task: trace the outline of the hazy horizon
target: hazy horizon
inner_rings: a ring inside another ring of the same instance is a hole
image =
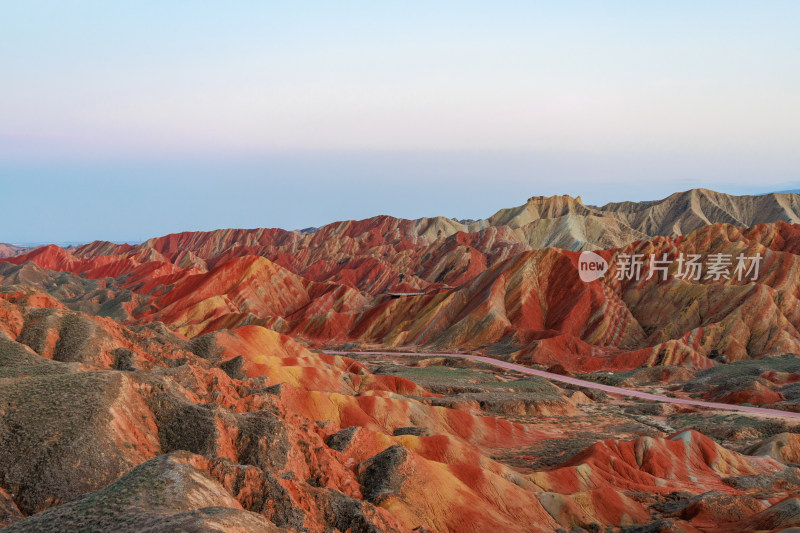
[[[773,0],[758,3],[674,2],[667,4],[624,2],[413,2],[386,6],[366,2],[234,5],[174,1],[107,4],[87,1],[4,3],[0,15],[8,24],[0,36],[0,192],[0,242],[78,242],[94,240],[137,240],[173,232],[234,227],[278,227],[294,229],[383,214],[406,218],[441,215],[459,218],[483,218],[535,195],[571,194],[594,206],[621,200],[654,200],[698,186],[739,195],[799,188],[800,134],[799,3]]]
[[[64,247],[86,244],[98,240],[112,242],[118,244],[138,244],[151,238],[188,231],[210,231],[218,229],[242,229],[277,228],[292,231],[299,231],[324,226],[329,224],[351,219],[343,219],[331,220],[316,226],[292,227],[262,226],[221,226],[210,228],[178,229],[171,231],[128,239],[107,239],[91,238],[80,240],[55,241],[51,240],[33,241],[4,241],[0,240],[0,244],[8,244],[16,246],[29,248],[53,244]],[[800,189],[788,190],[740,193],[746,195],[750,194],[759,195],[774,193],[783,193],[800,194]],[[489,218],[500,209],[521,205],[525,202],[521,201],[516,204],[503,206],[481,217],[470,217],[474,220]],[[585,198],[581,198],[583,204],[602,208],[602,205],[587,202]],[[443,216],[447,215],[427,214],[416,218]],[[461,220],[469,217],[461,217],[453,216],[449,218]],[[663,198],[651,198],[636,201],[659,200]],[[396,217],[400,219],[409,217]],[[686,191],[674,191],[678,193]],[[354,220],[361,220],[359,217]]]

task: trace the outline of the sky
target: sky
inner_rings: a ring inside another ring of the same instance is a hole
[[[236,227],[300,228],[384,214],[409,218],[438,215],[478,219],[537,195],[570,194],[597,206],[611,201],[655,199],[698,186],[741,195],[800,188],[800,1],[501,1],[272,2],[136,1],[0,1],[0,242],[136,241],[170,232]]]

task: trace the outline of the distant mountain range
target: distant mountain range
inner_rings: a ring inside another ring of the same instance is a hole
[[[11,257],[22,254],[30,250],[32,248],[26,247],[18,246],[10,244],[0,243],[0,258]]]
[[[167,235],[135,245],[98,241],[70,249],[50,245],[28,250],[5,246],[0,272],[0,526],[13,522],[9,531],[122,530],[173,531],[367,531],[371,532],[558,531],[578,525],[591,532],[637,524],[635,531],[720,531],[776,531],[800,525],[799,438],[792,418],[800,409],[800,227],[797,194],[734,196],[694,189],[657,201],[589,206],[570,196],[538,197],[479,221],[460,221],[443,217],[406,220],[383,216],[297,231],[274,229],[228,229]],[[759,272],[745,278],[682,277],[674,259],[691,255],[759,258]],[[672,258],[663,276],[619,277],[621,258]],[[745,426],[746,415],[699,410],[699,400],[773,408]],[[580,278],[580,250],[599,249],[595,254],[609,265],[606,275],[588,282]],[[529,367],[497,372],[458,356],[467,352]],[[636,403],[596,389],[604,383],[635,387]],[[596,382],[572,381],[563,374],[588,374]],[[659,403],[643,400],[646,389],[658,393]]]
[[[710,224],[727,223],[747,228],[762,223],[782,221],[800,223],[800,190],[745,196],[735,196],[704,189],[693,189],[653,201],[609,203],[603,206],[584,205],[580,197],[574,198],[570,196],[532,197],[523,205],[500,210],[489,218],[478,220],[460,220],[438,216],[411,220],[382,216],[360,221],[339,221],[320,227],[291,231],[278,229],[218,230],[208,232],[186,232],[148,240],[136,246],[99,241],[83,246],[61,246],[67,249],[78,249],[78,256],[112,253],[130,249],[145,250],[152,247],[159,252],[187,251],[205,260],[234,244],[232,237],[237,245],[266,247],[259,255],[270,256],[270,248],[277,253],[283,252],[282,245],[290,241],[293,248],[308,248],[323,235],[329,237],[345,234],[352,236],[353,228],[380,226],[382,242],[390,243],[397,238],[411,239],[419,243],[430,244],[458,233],[477,234],[488,237],[496,231],[502,234],[502,240],[526,249],[536,249],[550,246],[575,251],[602,249],[623,246],[635,241],[658,236],[675,236],[685,234]],[[35,247],[0,244],[0,258],[17,255]],[[207,242],[215,243],[209,250]]]
[[[233,258],[251,255],[264,257],[289,270],[312,281],[342,284],[373,295],[388,291],[411,292],[464,283],[481,271],[520,252],[551,247],[572,251],[620,248],[633,242],[661,236],[676,237],[718,222],[744,227],[773,222],[800,223],[800,194],[774,193],[758,196],[734,196],[703,189],[697,189],[675,194],[658,201],[611,203],[601,207],[585,205],[581,199],[568,196],[533,197],[521,206],[501,210],[487,219],[465,222],[445,217],[434,217],[411,220],[381,216],[359,221],[342,221],[300,231],[276,229],[223,229],[206,232],[184,232],[151,239],[135,245],[97,241],[77,247],[67,247],[68,257],[57,261],[87,261],[104,256],[126,257],[136,261],[158,261],[204,272]],[[49,255],[42,247],[36,251],[0,244],[0,258],[28,253]]]
[[[120,254],[162,260],[185,268],[192,265],[204,271],[234,256],[260,255],[312,280],[343,283],[373,294],[388,290],[417,290],[439,283],[452,286],[470,279],[475,272],[522,251],[551,247],[574,251],[620,248],[636,241],[655,237],[684,235],[710,224],[723,223],[744,227],[773,222],[800,223],[800,194],[776,193],[758,196],[734,196],[703,189],[696,189],[675,194],[658,201],[611,203],[601,207],[584,205],[580,197],[560,196],[531,198],[521,206],[500,210],[489,218],[465,223],[444,216],[411,220],[380,216],[364,220],[335,222],[314,230],[292,231],[278,229],[226,230],[178,233],[148,240],[135,246],[99,241],[75,248],[75,256],[83,259]],[[370,271],[369,277],[353,272],[365,269]]]
[[[658,201],[613,203],[600,207],[584,205],[579,197],[532,197],[522,206],[501,210],[489,218],[466,224],[444,217],[407,220],[381,216],[365,220],[338,222],[307,232],[266,229],[189,232],[154,238],[135,246],[98,241],[69,250],[49,245],[4,260],[0,273],[5,285],[32,285],[59,298],[69,295],[72,307],[124,321],[158,320],[171,324],[188,336],[255,323],[315,343],[354,341],[393,346],[407,344],[446,347],[513,345],[518,357],[543,364],[632,366],[649,365],[655,349],[661,359],[699,366],[712,349],[739,359],[763,355],[778,350],[800,350],[800,337],[779,325],[757,343],[750,343],[748,331],[766,331],[750,321],[794,300],[796,259],[800,246],[800,195],[777,193],[761,196],[732,196],[705,190],[691,190]],[[585,285],[575,276],[576,251],[601,249],[608,260],[627,249],[668,255],[712,252],[782,254],[782,261],[769,264],[768,294],[781,293],[752,303],[757,315],[737,309],[750,292],[674,282],[670,284]],[[725,313],[712,320],[694,315],[678,318],[657,306],[672,301],[675,313],[701,296],[707,305],[727,306]],[[700,327],[698,335],[711,335],[702,347],[687,347],[674,336],[677,323],[682,335]],[[584,353],[580,363],[559,361],[564,351]],[[70,272],[81,277],[74,279],[49,275],[46,271]],[[730,333],[742,324],[749,324],[738,339]],[[738,305],[724,303],[736,292]],[[722,320],[727,326],[711,327]]]

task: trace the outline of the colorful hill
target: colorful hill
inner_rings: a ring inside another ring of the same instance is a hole
[[[653,202],[587,206],[572,197],[535,198],[480,221],[463,222],[441,217],[407,221],[388,217],[340,222],[307,231],[225,230],[167,235],[135,246],[96,242],[73,249],[46,246],[0,258],[0,524],[10,531],[119,530],[394,532],[531,531],[775,531],[800,526],[800,474],[796,420],[770,414],[730,413],[667,401],[670,396],[800,411],[800,210],[797,194],[735,197],[698,189]],[[658,393],[665,402],[653,403],[603,392],[576,381],[562,383],[457,358],[404,355],[424,351],[477,353],[604,383]],[[684,277],[682,260],[693,256],[706,268],[718,258],[760,257],[758,274]],[[580,251],[592,249],[610,265],[604,276],[589,282],[580,279]],[[643,276],[624,276],[625,258],[640,257]],[[336,347],[349,357],[319,353],[319,347]],[[667,266],[648,277],[654,257]]]
[[[75,249],[76,257],[125,256],[142,261],[146,258],[168,261],[183,268],[194,266],[204,271],[232,258],[247,255],[263,256],[305,278],[344,284],[372,294],[393,290],[421,290],[443,284],[455,286],[471,278],[479,271],[523,250],[533,250],[550,246],[575,251],[624,247],[635,241],[660,236],[676,237],[715,223],[726,223],[743,227],[775,222],[800,223],[800,195],[788,193],[776,193],[759,196],[733,196],[702,189],[673,194],[662,200],[650,202],[626,202],[597,207],[584,205],[580,198],[565,196],[531,198],[523,206],[501,210],[489,218],[465,224],[450,218],[438,217],[409,220],[380,216],[365,220],[336,222],[308,232],[275,229],[225,230],[180,233],[148,240],[136,246],[97,241]]]
[[[204,271],[193,265],[182,269],[155,253],[155,257],[105,255],[86,260],[52,245],[5,261],[0,273],[7,287],[31,285],[49,293],[77,310],[92,310],[87,300],[95,301],[103,290],[106,314],[135,324],[160,319],[190,336],[250,324],[262,325],[319,346],[345,343],[439,350],[461,349],[499,351],[515,361],[548,366],[561,365],[568,371],[627,370],[652,365],[680,365],[697,370],[715,364],[714,358],[723,355],[728,362],[797,352],[800,348],[800,316],[797,312],[800,226],[777,223],[759,225],[747,230],[725,224],[708,225],[686,236],[639,241],[625,248],[600,252],[612,267],[603,279],[586,284],[578,276],[578,253],[554,248],[516,253],[491,265],[478,259],[463,269],[462,284],[373,296],[346,285],[311,281],[261,256],[232,257]],[[680,278],[677,258],[696,254],[706,263],[715,255],[762,257],[757,279]],[[620,257],[635,255],[644,258],[640,279],[617,280]],[[71,287],[69,296],[53,282],[45,288],[46,271],[33,273],[31,263],[42,268],[79,274],[81,279],[59,278]],[[669,271],[647,279],[650,258],[668,258]]]
[[[492,457],[502,450],[535,446],[558,435],[557,420],[536,424],[512,421],[472,409],[436,405],[441,397],[397,376],[372,373],[355,360],[311,353],[287,337],[256,325],[222,330],[189,340],[156,323],[131,329],[110,320],[52,307],[46,297],[12,296],[0,300],[4,325],[0,334],[0,458],[0,488],[4,496],[1,519],[14,523],[8,531],[53,531],[66,527],[175,529],[281,531],[337,529],[341,531],[553,531],[560,528],[601,524],[629,526],[651,522],[654,512],[641,495],[663,503],[677,491],[697,499],[710,490],[751,502],[754,491],[726,481],[762,476],[775,479],[769,487],[757,489],[764,503],[742,507],[731,524],[763,524],[765,509],[799,487],[786,479],[785,457],[749,457],[730,451],[698,433],[597,443],[556,468],[523,473]],[[703,523],[708,514],[685,512],[680,520]],[[567,395],[552,386],[546,394]]]

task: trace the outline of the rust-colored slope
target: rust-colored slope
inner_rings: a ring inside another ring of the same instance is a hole
[[[800,317],[797,297],[800,292],[800,259],[794,252],[799,226],[782,224],[760,225],[748,231],[729,225],[711,225],[682,238],[646,240],[621,250],[602,252],[612,266],[604,279],[588,283],[579,280],[576,253],[553,249],[521,253],[493,266],[458,289],[381,301],[360,315],[350,335],[355,339],[392,346],[403,344],[444,348],[461,347],[473,350],[500,343],[517,347],[516,361],[563,365],[568,370],[628,369],[659,364],[676,364],[702,368],[713,364],[709,356],[723,354],[731,361],[800,351]],[[671,265],[668,279],[647,278],[647,264],[640,279],[617,280],[617,258],[623,253],[672,258],[699,252],[707,262],[708,255],[719,253],[763,257],[758,280],[717,279],[686,280],[676,277],[677,262]]]
[[[165,479],[214,494],[192,501],[187,491],[171,491],[171,497],[144,513],[135,505],[113,505],[114,520],[155,521],[153,527],[207,520],[250,527],[323,530],[328,528],[407,532],[422,527],[432,531],[552,531],[559,527],[643,524],[653,519],[652,510],[640,501],[644,493],[657,500],[676,490],[697,496],[711,489],[742,499],[755,491],[724,480],[763,478],[771,503],[780,501],[795,486],[780,480],[784,465],[768,457],[749,457],[734,453],[695,432],[675,435],[671,439],[641,438],[631,441],[601,441],[554,469],[523,474],[491,458],[499,450],[526,447],[554,437],[553,426],[514,422],[474,409],[436,406],[436,396],[397,376],[371,374],[364,366],[348,358],[312,353],[287,336],[254,324],[188,339],[157,323],[128,328],[112,320],[47,306],[55,301],[47,295],[12,293],[0,298],[0,407],[0,430],[6,436],[0,443],[0,460],[0,492],[14,495],[7,507],[18,511],[16,529],[54,527],[55,522],[105,524],[101,509],[122,492],[133,498],[157,497]],[[731,528],[778,520],[761,505],[742,507]],[[514,320],[524,320],[533,329],[548,319],[522,310],[531,303],[520,301],[506,306]],[[690,501],[682,519],[707,525],[710,501]],[[514,287],[522,261],[509,271],[505,286]],[[50,514],[35,513],[70,500]],[[184,516],[212,505],[218,510]]]
[[[610,486],[627,490],[637,490],[642,489],[666,493],[681,490],[691,490],[698,483],[708,490],[719,490],[725,492],[736,492],[733,488],[723,482],[724,478],[751,475],[755,473],[773,473],[782,470],[783,466],[775,460],[765,457],[754,458],[737,454],[720,446],[700,433],[690,430],[665,439],[656,439],[645,437],[625,442],[614,441],[597,443],[571,459],[561,467],[548,472],[532,474],[531,479],[545,490],[561,493],[570,493]]]
[[[23,309],[8,300],[2,301],[24,321],[0,338],[0,428],[7,437],[0,444],[0,490],[15,497],[10,504],[18,510],[16,530],[52,528],[59,524],[92,524],[100,528],[127,520],[151,524],[155,530],[169,530],[167,524],[188,524],[198,518],[263,527],[307,528],[314,530],[364,528],[377,531],[408,531],[421,526],[441,532],[482,531],[498,526],[508,530],[551,531],[558,522],[541,506],[526,479],[483,455],[482,446],[525,445],[543,436],[532,427],[427,404],[416,399],[429,394],[410,382],[391,376],[374,376],[350,359],[313,354],[284,336],[256,326],[218,332],[188,341],[156,324],[131,330],[106,319],[50,308]],[[363,427],[365,443],[339,447],[332,437],[353,424]],[[433,436],[394,435],[399,427],[421,426]],[[163,499],[164,479],[192,490],[169,490],[169,498]],[[433,508],[424,504],[434,485],[441,496]],[[179,515],[208,506],[220,508],[212,514]],[[68,500],[72,501],[47,514],[35,513]],[[158,503],[143,507],[132,503],[154,497]],[[80,324],[86,334],[73,337],[72,324]],[[69,354],[98,353],[74,360]]]
[[[453,286],[463,282],[464,269],[457,264],[473,261],[478,253],[489,267],[510,250],[521,251],[551,246],[573,250],[623,247],[634,241],[660,235],[679,236],[713,223],[727,223],[742,226],[781,221],[800,223],[800,195],[783,193],[757,196],[735,196],[699,189],[680,193],[655,202],[626,202],[597,207],[584,205],[581,200],[565,196],[531,198],[522,206],[501,210],[488,219],[466,223],[443,217],[408,220],[380,216],[365,220],[335,222],[309,232],[294,232],[277,229],[229,230],[178,233],[149,240],[136,246],[97,242],[76,248],[76,255],[83,258],[120,255],[142,258],[153,254],[182,267],[192,266],[204,270],[236,257],[255,255],[266,257],[298,274],[313,280],[342,283],[373,294],[408,286],[419,290],[440,282]],[[450,267],[436,269],[427,264],[432,256],[440,260],[448,249],[453,254],[450,242],[457,234],[482,235],[473,241],[482,243],[462,247]]]
[[[134,258],[138,261],[153,260],[167,261],[179,266],[207,270],[236,257],[251,255],[266,257],[297,274],[312,280],[339,283],[373,294],[389,291],[423,290],[441,284],[456,286],[471,278],[479,271],[517,252],[551,246],[574,251],[623,247],[634,241],[661,235],[678,236],[716,222],[745,226],[777,221],[800,222],[800,196],[786,193],[758,196],[733,196],[699,189],[676,194],[655,202],[625,202],[602,207],[586,206],[580,200],[565,196],[531,198],[522,206],[502,210],[486,220],[466,223],[443,217],[408,220],[380,216],[365,220],[335,222],[309,232],[294,232],[277,229],[225,230],[179,233],[148,240],[136,246],[97,242],[79,247],[74,251],[79,258],[97,258],[110,255]]]
[[[184,333],[193,336],[207,330],[238,326],[255,318],[266,319],[270,317],[289,319],[302,311],[305,316],[315,317],[327,314],[328,319],[335,315],[346,315],[364,307],[368,301],[359,292],[341,285],[312,282],[300,277],[262,257],[246,256],[228,261],[208,272],[186,276],[174,282],[168,291],[151,301],[146,315],[140,315],[136,318],[150,317],[177,325]]]
[[[585,284],[577,274],[578,253],[552,248],[522,252],[513,247],[501,247],[494,257],[479,252],[480,248],[492,249],[498,228],[476,233],[456,233],[441,242],[442,254],[429,256],[422,265],[428,276],[464,282],[457,288],[442,287],[393,297],[383,296],[372,299],[346,286],[310,281],[258,255],[230,258],[204,273],[193,266],[186,270],[161,260],[141,262],[128,256],[78,259],[61,249],[51,247],[9,260],[14,263],[30,261],[52,268],[72,269],[90,278],[101,274],[123,272],[114,279],[115,286],[133,291],[117,317],[125,319],[128,312],[138,321],[161,320],[175,325],[189,335],[254,323],[322,345],[350,341],[389,346],[424,346],[440,350],[456,348],[475,350],[499,345],[518,362],[562,366],[570,372],[672,364],[702,369],[715,363],[709,358],[721,355],[731,361],[800,351],[799,261],[800,226],[777,222],[746,229],[724,224],[706,226],[686,236],[640,241],[622,249],[599,252],[612,264],[604,279]],[[713,253],[763,257],[757,280],[713,279],[688,280],[677,277],[677,262],[673,261],[667,279],[647,279],[648,257],[701,254],[705,263]],[[646,260],[640,279],[617,280],[617,260],[623,254],[640,254]]]

